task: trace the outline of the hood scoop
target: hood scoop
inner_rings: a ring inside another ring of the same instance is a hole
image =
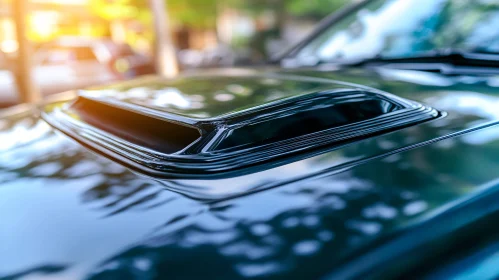
[[[115,91],[103,90],[81,91],[78,97],[73,101],[47,106],[43,116],[51,125],[93,150],[139,172],[155,177],[168,178],[201,178],[224,177],[253,172],[289,162],[330,150],[349,143],[433,119],[439,116],[437,110],[373,89],[339,83],[308,81],[302,77],[302,83],[309,83],[308,90],[278,95],[266,77],[258,80],[267,83],[253,92],[244,87],[244,77],[230,83],[234,90],[251,92],[242,98],[229,99],[229,95],[218,90],[207,91],[207,96],[214,92],[219,95],[214,101],[196,105],[182,110],[182,106],[192,101],[193,96],[176,80],[155,89],[166,92],[162,100],[169,104],[177,102],[177,106],[148,106],[152,100],[134,92],[133,99],[124,93],[139,89],[136,85],[126,90]],[[274,78],[273,85],[290,82],[283,78]],[[191,79],[189,83],[206,83],[211,80]],[[196,100],[207,98],[197,93]],[[223,103],[229,104],[227,111],[223,110]],[[203,114],[202,106],[212,114]],[[145,92],[151,92],[151,88],[141,88]]]
[[[201,134],[196,127],[192,127],[171,121],[167,121],[168,119],[145,114],[132,110],[126,108],[118,104],[114,105],[104,102],[80,96],[75,102],[63,111],[68,115],[77,116],[80,122],[96,129],[93,133],[107,133],[109,138],[115,138],[131,144],[164,154],[172,154],[183,150],[200,138]]]

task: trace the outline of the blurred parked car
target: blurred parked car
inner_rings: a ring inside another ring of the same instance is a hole
[[[113,81],[131,78],[142,75],[154,73],[154,66],[151,59],[146,56],[134,52],[128,44],[118,44],[108,40],[95,40],[76,38],[63,38],[53,42],[40,46],[35,54],[34,79],[43,96],[73,89],[107,83]],[[16,71],[15,64],[4,55],[2,55],[0,67],[0,107],[5,107],[18,103],[14,76],[12,71]]]
[[[180,68],[183,70],[192,69],[204,68],[225,67],[233,66],[238,58],[235,52],[229,47],[225,45],[220,45],[215,48],[209,48],[202,50],[185,49],[178,51],[177,56]]]

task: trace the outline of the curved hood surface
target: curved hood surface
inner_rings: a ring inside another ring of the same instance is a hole
[[[156,180],[138,175],[111,160],[95,154],[56,131],[30,110],[4,116],[0,121],[0,221],[0,278],[45,277],[52,279],[83,278],[97,279],[110,278],[196,278],[238,279],[242,278],[309,279],[330,275],[349,275],[348,264],[357,262],[366,251],[381,250],[407,234],[451,211],[458,211],[457,205],[497,189],[499,146],[499,115],[496,108],[499,104],[499,80],[494,77],[445,76],[433,73],[388,69],[367,70],[357,69],[332,72],[308,71],[292,71],[278,73],[297,80],[274,90],[286,91],[309,86],[299,79],[334,80],[368,86],[429,105],[447,113],[445,117],[383,135],[363,140],[298,161],[250,174],[215,180]],[[212,74],[215,86],[196,91],[197,100],[188,101],[199,107],[190,113],[200,115],[203,102],[212,102],[227,112],[231,100],[236,102],[239,94],[251,94],[255,84],[229,83],[231,70]],[[171,96],[181,96],[184,89],[168,85],[169,98],[151,97],[157,106],[182,107],[181,97],[173,106]],[[126,90],[138,98],[149,94],[146,84]],[[414,240],[401,246],[408,252],[421,241]],[[238,193],[236,198],[216,200],[228,192]],[[261,70],[258,75],[276,75],[270,70]],[[186,85],[197,80],[186,77]],[[455,216],[467,220],[460,211]],[[268,80],[268,88],[276,82]]]

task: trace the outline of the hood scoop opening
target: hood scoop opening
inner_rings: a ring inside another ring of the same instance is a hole
[[[48,105],[41,116],[57,129],[91,149],[138,172],[158,178],[206,179],[235,176],[255,172],[326,152],[344,145],[431,120],[440,116],[439,112],[429,107],[369,88],[339,83],[328,82],[320,85],[320,89],[263,101],[255,105],[255,100],[265,100],[266,95],[243,95],[249,101],[230,104],[228,111],[223,113],[224,100],[197,105],[196,109],[177,107],[173,109],[148,106],[137,101],[131,102],[124,96],[83,92],[74,101]],[[189,104],[189,96],[176,93],[171,97],[186,102],[178,104]],[[216,115],[212,114],[202,118],[202,110],[221,113]],[[200,100],[197,92],[196,103]]]
[[[261,120],[257,120],[252,124],[240,126],[230,131],[217,147],[217,150],[236,147],[246,145],[268,144],[274,142],[284,141],[301,137],[308,135],[307,137],[313,137],[314,133],[318,133],[329,129],[331,133],[339,133],[330,129],[374,119],[402,108],[400,105],[394,104],[382,99],[376,98],[357,93],[357,94],[338,95],[333,97],[326,95],[317,97],[307,101],[308,105],[302,109],[296,108],[293,112],[276,117],[269,118],[265,117]],[[298,107],[299,104],[294,104],[290,106]]]
[[[79,97],[74,103],[65,110],[66,113],[78,117],[80,121],[132,144],[161,153],[170,154],[178,152],[184,149],[199,139],[201,135],[198,129],[179,124],[152,116],[147,115],[117,107],[84,97]]]

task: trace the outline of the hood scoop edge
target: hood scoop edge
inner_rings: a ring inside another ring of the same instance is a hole
[[[337,87],[331,90],[325,90],[270,102],[261,106],[250,108],[241,113],[226,115],[200,120],[124,103],[81,95],[73,101],[54,106],[48,106],[41,116],[54,127],[93,150],[136,171],[158,178],[215,178],[255,172],[283,162],[289,162],[294,157],[298,159],[312,155],[311,151],[334,149],[349,143],[389,132],[436,118],[440,112],[426,106],[375,90]]]

